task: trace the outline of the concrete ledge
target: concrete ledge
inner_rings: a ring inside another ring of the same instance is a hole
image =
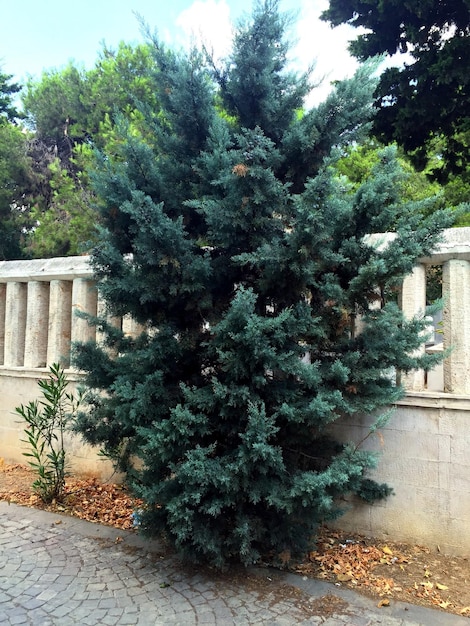
[[[20,379],[31,379],[35,380],[47,378],[50,372],[50,367],[32,368],[4,366],[0,366],[0,377],[4,377]],[[69,382],[77,382],[82,380],[83,374],[73,369],[64,369],[65,373]]]
[[[89,262],[89,256],[73,256],[71,257],[60,257],[48,259],[5,261],[0,261],[0,283],[15,282],[43,281],[60,280],[72,280],[76,278],[93,278],[93,272]]]
[[[420,391],[414,392],[408,391],[405,397],[397,402],[395,406],[432,408],[443,409],[451,409],[465,411],[470,411],[470,395],[448,393],[431,391]]]

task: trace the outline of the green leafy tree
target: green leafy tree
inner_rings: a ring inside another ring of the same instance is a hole
[[[365,182],[370,176],[380,160],[384,146],[380,144],[373,138],[360,144],[354,144],[349,147],[345,155],[336,163],[336,169],[341,176],[356,188]],[[441,196],[440,206],[446,206],[446,200],[442,186],[436,180],[430,180],[425,172],[417,171],[403,154],[401,150],[397,150],[397,157],[401,167],[406,174],[400,184],[400,190],[403,201],[425,200],[430,197]],[[455,206],[462,203],[463,199],[451,204]],[[440,204],[433,201],[433,209]]]
[[[21,91],[21,87],[19,84],[10,82],[13,76],[0,71],[0,125],[2,125],[9,121],[11,122],[20,117],[20,113],[14,103],[14,100],[17,94]]]
[[[369,177],[355,189],[343,184],[333,165],[349,143],[365,134],[372,112],[375,64],[362,66],[354,78],[340,83],[323,104],[299,116],[309,79],[286,72],[285,18],[279,13],[277,0],[256,3],[252,17],[237,29],[233,51],[224,66],[209,71],[197,51],[185,56],[167,50],[156,40],[153,44],[159,111],[144,110],[148,132],[136,135],[126,120],[120,120],[121,139],[113,154],[101,154],[94,177],[102,221],[100,241],[92,253],[92,263],[110,315],[131,315],[143,328],[142,334],[129,336],[104,319],[94,320],[102,332],[103,343],[76,345],[75,364],[86,373],[91,409],[79,417],[78,429],[90,443],[101,446],[126,473],[131,488],[145,503],[138,517],[143,530],[152,535],[163,532],[183,555],[221,566],[234,559],[247,564],[289,550],[294,554],[309,548],[318,524],[341,513],[338,497],[351,492],[373,500],[390,492],[366,477],[376,458],[355,444],[341,445],[328,433],[331,422],[364,413],[377,413],[377,426],[404,391],[391,380],[390,368],[405,371],[434,364],[437,357],[413,356],[422,339],[425,319],[405,320],[394,302],[394,291],[419,257],[431,251],[451,217],[443,210],[428,218],[421,201],[404,202],[399,191],[403,175],[394,148],[384,148]],[[384,246],[366,235],[394,229],[396,237]],[[365,328],[356,334],[354,319],[362,314]]]
[[[26,136],[16,122],[21,116],[14,103],[14,99],[20,90],[20,85],[11,82],[12,76],[0,71],[0,260],[20,258],[22,254],[21,245],[21,218],[23,206],[23,190],[29,179],[28,174],[29,164],[26,154]]]
[[[89,87],[86,71],[70,63],[64,70],[46,70],[39,81],[29,80],[23,98],[23,104],[29,125],[37,134],[54,152],[64,162],[72,157],[73,149],[77,142],[81,143],[87,139],[87,118],[89,111],[85,103],[89,98]]]
[[[22,244],[22,234],[21,230],[23,221],[24,197],[23,199],[24,190],[29,184],[29,165],[27,154],[26,137],[17,126],[9,122],[0,123],[0,260],[16,259],[23,257]]]
[[[23,245],[29,256],[36,258],[45,258],[53,256],[65,256],[82,254],[90,246],[95,234],[96,213],[92,207],[93,197],[90,189],[86,171],[78,171],[74,178],[67,170],[62,168],[59,160],[55,159],[48,167],[50,177],[48,181],[49,195],[50,195],[46,211],[39,202],[34,202],[30,208],[29,215],[30,228]],[[77,153],[82,152],[77,148]]]
[[[329,8],[321,16],[334,26],[344,23],[367,29],[350,46],[352,53],[361,60],[383,53],[407,52],[413,60],[402,68],[390,68],[383,73],[377,91],[378,114],[375,121],[375,133],[384,141],[397,141],[421,168],[427,163],[430,144],[439,136],[441,142],[440,165],[435,172],[443,182],[449,175],[466,171],[469,161],[468,139],[469,111],[469,79],[467,61],[470,50],[470,7],[467,0],[444,0],[437,3],[419,0],[413,2],[368,0],[329,0]]]
[[[87,71],[71,63],[65,69],[45,71],[39,80],[29,80],[23,100],[28,124],[35,133],[28,145],[34,174],[28,196],[31,209],[29,220],[32,226],[28,230],[25,245],[28,254],[34,256],[58,256],[82,253],[96,237],[95,230],[97,215],[90,207],[93,199],[87,172],[92,164],[94,147],[113,152],[115,142],[119,140],[115,130],[115,118],[120,115],[127,119],[134,132],[138,133],[142,116],[138,108],[143,105],[158,110],[157,103],[149,69],[153,61],[148,44],[133,46],[121,42],[116,52],[104,47],[94,67]]]

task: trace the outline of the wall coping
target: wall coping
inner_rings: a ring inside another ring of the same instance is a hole
[[[0,261],[0,283],[15,282],[41,281],[62,280],[72,280],[76,278],[93,278],[93,271],[89,261],[89,256],[72,256],[70,257],[59,257],[47,259]]]
[[[462,395],[436,391],[407,391],[405,396],[401,399],[395,402],[394,406],[400,406],[445,409],[468,411],[470,412],[470,395]],[[35,368],[29,368],[8,366],[0,366],[0,377],[30,378],[34,379],[47,378],[50,372],[49,367]],[[77,382],[83,380],[84,374],[72,368],[68,368],[64,370],[69,381]]]
[[[449,260],[463,260],[470,261],[470,227],[444,229],[442,241],[435,248],[430,256],[419,258],[417,262],[424,264],[440,265]],[[366,242],[378,250],[382,250],[388,246],[396,237],[396,233],[392,232],[386,233],[375,233],[365,237]]]
[[[394,404],[397,406],[401,406],[444,409],[460,410],[465,411],[470,411],[470,395],[448,393],[441,391],[407,391],[405,396]]]
[[[76,278],[93,278],[93,272],[88,254],[83,256],[59,257],[47,259],[0,261],[0,283],[13,282],[43,281],[58,280],[72,280]],[[426,264],[439,264],[451,259],[465,260],[470,261],[470,227],[459,227],[461,228],[445,229],[443,240],[436,248],[431,256],[420,258],[418,262]],[[367,241],[373,246],[380,249],[389,244],[396,237],[395,233],[378,233],[367,236]]]
[[[13,366],[0,366],[0,377],[24,378],[29,379],[35,379],[35,380],[48,378],[50,371],[50,367],[32,368],[26,368],[22,366],[15,367]],[[84,376],[83,373],[71,368],[65,368],[64,372],[70,382],[75,382],[83,380]]]

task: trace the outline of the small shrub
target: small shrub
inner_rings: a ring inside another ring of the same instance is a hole
[[[76,397],[67,391],[68,380],[62,367],[58,363],[50,366],[48,379],[37,381],[42,393],[42,399],[32,401],[28,404],[19,406],[15,410],[27,423],[24,431],[26,438],[21,441],[28,444],[30,450],[23,455],[30,459],[28,462],[38,476],[32,486],[36,494],[46,503],[61,499],[65,485],[66,467],[66,452],[64,446],[64,434],[70,423],[75,417],[77,409],[82,400],[82,393],[78,392]]]

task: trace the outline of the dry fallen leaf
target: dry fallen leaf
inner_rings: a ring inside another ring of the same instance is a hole
[[[336,575],[337,580],[340,582],[344,582],[351,581],[353,578],[354,577],[350,574],[346,574],[340,573]]]
[[[290,550],[285,550],[278,554],[278,557],[282,564],[285,565],[289,563],[292,557],[291,558],[291,554]]]
[[[438,583],[436,583],[436,588],[440,590],[448,590],[448,586]]]
[[[382,598],[377,605],[380,608],[385,606],[389,606],[390,604],[390,600],[387,598]]]
[[[389,555],[393,555],[393,553],[391,549],[387,546],[383,546],[382,548],[382,552],[385,554]]]

